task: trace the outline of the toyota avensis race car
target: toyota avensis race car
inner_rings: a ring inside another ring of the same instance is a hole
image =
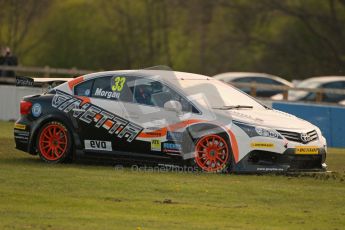
[[[94,73],[78,77],[60,85],[43,94],[25,97],[20,103],[21,118],[15,124],[14,132],[16,148],[32,154],[38,154],[42,160],[51,163],[57,163],[82,156],[97,157],[122,158],[137,160],[153,160],[157,162],[183,162],[205,171],[255,172],[270,171],[279,172],[293,170],[325,170],[326,142],[319,128],[290,114],[268,108],[253,98],[233,87],[210,77],[195,74],[160,70],[143,70],[141,71],[115,71]]]

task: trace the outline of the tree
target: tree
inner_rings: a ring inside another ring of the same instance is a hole
[[[43,18],[49,7],[52,1],[38,0],[4,0],[0,2],[0,43],[4,46],[8,46],[18,55],[24,55],[36,46],[40,42],[43,40],[43,36],[41,37],[37,37],[29,42],[27,38],[30,33],[33,29],[37,29],[34,24],[39,20]]]

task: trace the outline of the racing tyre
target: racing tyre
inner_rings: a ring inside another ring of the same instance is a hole
[[[37,147],[40,158],[46,162],[51,163],[61,163],[66,161],[69,157],[70,152],[72,144],[71,136],[67,129],[65,125],[59,122],[53,121],[46,124],[40,129],[37,140]]]
[[[229,170],[231,160],[231,156],[228,142],[220,135],[215,134],[212,134],[201,137],[195,141],[194,157],[193,161],[195,166],[197,166],[200,170],[208,172],[225,172]]]

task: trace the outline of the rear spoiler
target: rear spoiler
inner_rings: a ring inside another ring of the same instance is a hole
[[[50,88],[55,87],[61,84],[73,79],[74,78],[34,78],[18,76],[16,78],[16,86],[35,87]]]

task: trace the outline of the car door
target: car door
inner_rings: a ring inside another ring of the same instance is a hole
[[[84,97],[88,98],[88,102],[92,105],[82,112],[84,113],[78,118],[79,133],[84,145],[85,151],[95,153],[99,152],[106,153],[112,153],[115,151],[121,151],[122,143],[127,143],[129,138],[121,135],[120,129],[125,129],[129,123],[123,118],[124,114],[123,106],[119,99],[120,92],[112,90],[114,76],[109,75],[107,76],[101,76],[96,78],[79,84],[74,87],[74,92],[75,96],[83,98]]]
[[[131,97],[121,98],[119,99],[124,103],[125,113],[125,118],[136,124],[140,124],[143,128],[143,134],[139,136],[140,141],[136,143],[136,146],[133,146],[133,150],[137,152],[148,153],[155,155],[170,153],[177,153],[182,150],[181,147],[182,136],[182,130],[174,133],[171,127],[176,127],[188,118],[188,114],[192,113],[195,108],[186,98],[164,82],[146,77],[136,77],[126,81],[126,85],[131,93]],[[164,108],[165,103],[169,101],[177,101],[181,104],[182,108],[180,112],[172,111]],[[169,135],[168,141],[167,139],[167,135]]]

